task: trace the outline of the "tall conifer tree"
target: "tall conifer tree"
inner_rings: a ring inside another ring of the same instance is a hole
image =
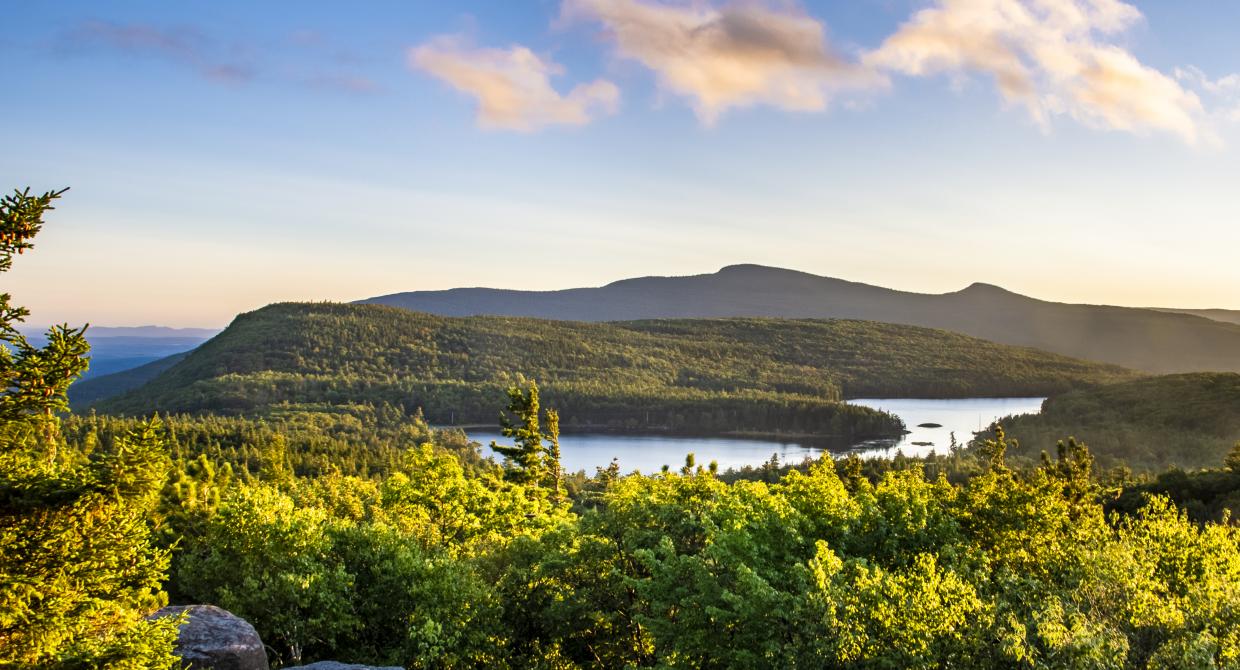
[[[167,460],[158,424],[147,424],[109,448],[82,454],[63,449],[58,414],[68,408],[67,388],[87,368],[85,328],[51,327],[44,347],[33,347],[17,328],[29,311],[12,305],[9,293],[0,295],[0,481],[0,668],[166,668],[174,665],[175,620],[146,621],[143,616],[165,602],[160,586],[167,568],[167,555],[152,548],[147,518],[167,469]],[[0,199],[0,273],[11,269],[14,255],[30,249],[46,213],[63,191],[32,196],[27,189]]]
[[[504,457],[506,465],[506,475],[511,481],[544,487],[550,490],[552,498],[558,503],[564,501],[563,473],[560,461],[559,428],[559,416],[557,410],[549,409],[545,412],[547,429],[543,431],[541,420],[542,412],[537,382],[530,380],[527,390],[518,385],[508,389],[509,403],[506,409],[500,416],[501,435],[513,439],[514,445],[502,445],[493,441],[491,445],[492,450]]]

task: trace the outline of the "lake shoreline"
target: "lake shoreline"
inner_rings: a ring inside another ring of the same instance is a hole
[[[618,436],[720,439],[759,440],[824,448],[828,445],[848,445],[879,440],[896,439],[909,434],[908,430],[885,434],[853,435],[760,431],[680,431],[662,428],[620,428],[608,426],[575,426],[570,429],[561,429],[561,437]],[[500,431],[497,424],[463,424],[459,425],[432,425],[436,429],[459,429],[469,435],[470,431],[482,431],[488,433],[496,433]]]

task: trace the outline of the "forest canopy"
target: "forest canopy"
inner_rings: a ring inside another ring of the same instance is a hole
[[[1144,471],[1158,471],[1173,467],[1192,469],[1220,467],[1226,455],[1240,439],[1240,373],[1194,373],[1153,377],[1062,394],[1046,401],[1040,414],[1009,418],[1003,421],[1010,435],[1018,439],[1017,455],[1036,459],[1041,450],[1052,450],[1057,441],[1071,435],[1088,443],[1103,465],[1128,467]]]

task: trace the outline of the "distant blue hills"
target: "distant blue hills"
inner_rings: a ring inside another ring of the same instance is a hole
[[[192,328],[176,328],[154,325],[130,327],[100,327],[92,326],[87,329],[87,340],[91,343],[90,367],[82,377],[83,381],[139,367],[164,358],[191,350],[220,332],[220,329]],[[33,346],[41,346],[46,343],[45,329],[27,327],[21,329]]]

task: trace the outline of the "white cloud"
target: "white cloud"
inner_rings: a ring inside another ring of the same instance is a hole
[[[1187,86],[1197,91],[1211,102],[1209,106],[1213,115],[1231,122],[1240,122],[1240,74],[1233,73],[1216,79],[1211,79],[1197,67],[1190,66],[1185,68],[1176,68],[1175,73],[1176,78]]]
[[[832,94],[840,89],[882,86],[885,80],[840,57],[829,47],[823,25],[788,3],[776,4],[755,0],[736,2],[719,7],[699,2],[692,4],[669,4],[655,0],[564,0],[561,17],[567,21],[594,21],[603,24],[605,34],[621,57],[637,61],[656,73],[661,89],[689,98],[698,117],[706,124],[714,123],[726,109],[763,104],[794,111],[816,111],[825,109]]]
[[[1210,136],[1202,125],[1203,107],[1197,95],[1181,86],[1175,79],[1139,62],[1132,54],[1110,41],[1142,18],[1138,9],[1119,0],[935,0],[933,6],[918,12],[864,60],[871,66],[915,76],[980,72],[993,76],[1004,99],[1027,108],[1036,121],[1046,127],[1054,115],[1066,115],[1095,127],[1141,133],[1158,130],[1176,134],[1192,145]]]
[[[458,37],[444,36],[410,49],[409,62],[412,67],[425,71],[478,100],[478,124],[485,128],[531,131],[552,125],[584,125],[600,114],[615,112],[619,99],[619,89],[612,83],[602,79],[576,86],[565,95],[551,87],[550,78],[563,73],[563,68],[553,62],[543,59],[522,45],[506,49],[467,47]]]

